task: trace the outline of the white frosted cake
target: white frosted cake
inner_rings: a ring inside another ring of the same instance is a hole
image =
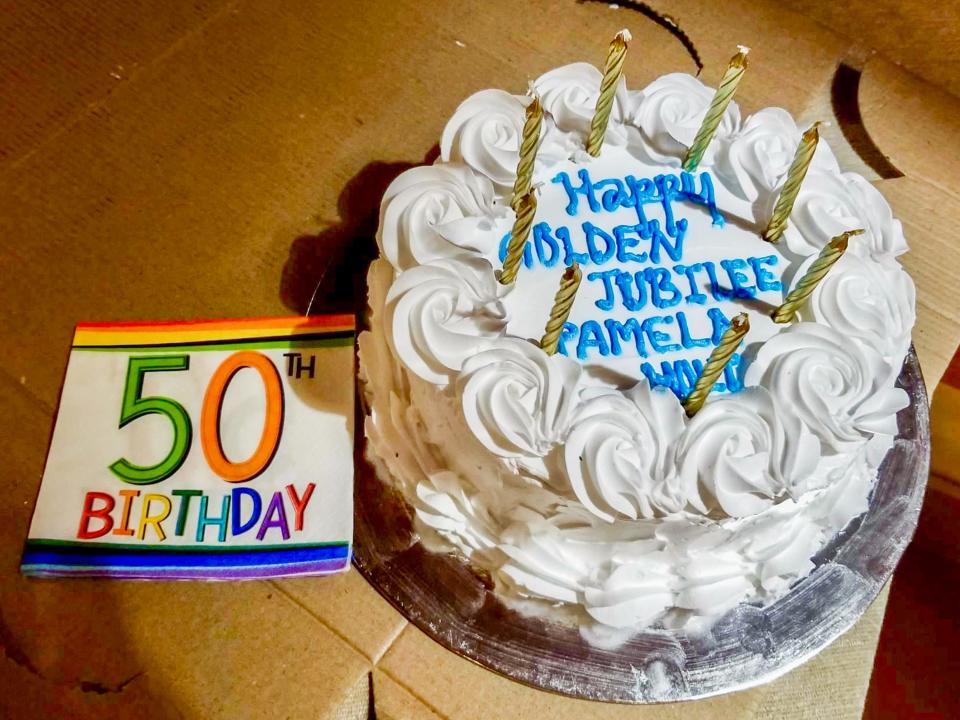
[[[382,481],[395,486],[413,510],[416,529],[427,549],[458,554],[494,578],[496,594],[512,607],[576,623],[591,642],[613,643],[645,627],[705,625],[740,602],[770,604],[813,569],[812,557],[866,508],[877,470],[897,431],[896,414],[909,400],[895,384],[909,346],[914,317],[914,285],[896,258],[907,250],[902,230],[881,194],[860,175],[842,172],[826,143],[819,143],[782,238],[775,244],[761,239],[802,133],[787,111],[771,107],[744,118],[732,103],[695,172],[680,167],[715,92],[688,74],[667,74],[640,91],[630,91],[620,79],[599,158],[583,151],[601,84],[601,71],[583,62],[549,71],[532,84],[545,113],[533,178],[539,202],[517,281],[504,286],[498,279],[515,218],[511,202],[528,97],[484,89],[460,104],[443,131],[437,163],[407,171],[390,186],[382,200],[378,258],[369,269],[369,330],[360,337],[361,378],[367,403],[368,454]],[[751,329],[702,408],[690,419],[681,404],[733,316],[746,312]],[[789,324],[775,324],[769,316],[832,237],[863,228]],[[576,261],[584,276],[555,354],[549,356],[538,344],[564,269]]]

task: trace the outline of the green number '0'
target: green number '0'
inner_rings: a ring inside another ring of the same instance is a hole
[[[141,397],[145,373],[155,371],[179,371],[189,369],[189,355],[171,355],[167,356],[138,356],[130,357],[127,371],[119,424],[120,428],[145,415],[160,414],[169,418],[173,425],[174,435],[173,445],[166,458],[159,463],[151,466],[137,466],[123,457],[110,465],[109,469],[123,481],[139,485],[153,484],[168,478],[178,470],[187,457],[192,441],[192,425],[186,409],[176,401],[165,397]]]

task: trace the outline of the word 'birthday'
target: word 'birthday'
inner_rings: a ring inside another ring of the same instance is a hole
[[[226,542],[228,534],[235,537],[247,534],[262,542],[271,530],[269,539],[290,540],[292,525],[295,532],[303,532],[305,511],[316,486],[312,481],[299,491],[290,483],[284,488],[286,492],[276,491],[266,500],[253,488],[235,488],[229,493],[220,496],[218,509],[207,493],[194,489],[174,489],[169,494],[149,493],[142,494],[139,490],[125,489],[118,491],[118,498],[109,492],[88,491],[85,495],[79,526],[76,537],[82,540],[96,539],[110,534],[146,540],[149,534],[162,543],[171,531],[176,536],[185,536],[188,523],[195,527],[196,543],[204,543],[208,528],[212,528],[219,543]]]
[[[566,197],[565,214],[573,219],[587,212],[591,218],[577,224],[552,226],[544,221],[535,223],[522,255],[525,267],[579,264],[591,268],[585,275],[586,282],[598,286],[593,305],[604,315],[578,323],[565,323],[557,351],[584,360],[600,356],[634,354],[642,359],[705,347],[704,360],[718,343],[734,312],[724,313],[717,305],[756,297],[759,293],[783,291],[778,275],[770,270],[780,262],[778,254],[723,258],[716,261],[683,262],[690,222],[678,212],[681,203],[701,208],[709,214],[712,225],[720,231],[726,223],[716,204],[714,185],[709,173],[660,174],[652,178],[616,177],[594,180],[587,168],[581,168],[574,179],[566,172],[559,172],[551,181],[562,188]],[[650,362],[641,362],[641,370],[651,384],[669,386],[681,399],[689,393],[703,368],[700,360],[661,360],[659,370]],[[721,392],[740,389],[737,373],[740,357],[736,354],[725,370],[725,382],[714,387]],[[636,217],[611,227],[602,223],[602,215],[627,209]],[[501,241],[499,251],[501,261],[505,258],[511,236],[509,232]],[[707,322],[691,323],[689,312],[704,312]],[[697,336],[690,328],[709,324],[710,331]]]

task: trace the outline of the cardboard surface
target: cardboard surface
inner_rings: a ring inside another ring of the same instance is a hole
[[[898,0],[850,0],[840,3],[829,0],[787,0],[786,4],[806,17],[838,33],[852,38],[863,47],[879,52],[917,76],[921,77],[955,95],[960,95],[960,77],[948,59],[960,46],[960,6],[952,0],[925,0],[921,3]]]
[[[354,570],[342,576],[327,578],[328,582],[319,583],[304,579],[289,579],[272,581],[273,586],[304,609],[319,622],[336,632],[342,639],[371,663],[377,663],[406,624],[405,619],[398,613]]]
[[[0,243],[1,435],[0,587],[0,714],[9,717],[339,717],[354,716],[369,671],[382,717],[617,716],[671,715],[684,718],[860,717],[885,600],[882,595],[858,625],[814,661],[769,686],[712,701],[651,710],[581,703],[521,687],[447,653],[413,630],[354,573],[335,579],[216,585],[25,581],[16,570],[40,476],[73,325],[77,320],[261,316],[304,311],[319,277],[336,266],[317,309],[342,311],[357,288],[345,268],[369,250],[380,194],[391,178],[429,153],[456,104],[478,88],[501,87],[520,91],[545,69],[576,60],[602,62],[608,38],[627,25],[635,36],[625,68],[630,87],[640,87],[665,71],[695,71],[691,58],[668,32],[630,10],[564,0],[531,3],[463,1],[351,3],[149,0],[71,0],[66,3],[17,3],[0,21]],[[960,152],[956,99],[878,54],[865,60],[854,48],[865,39],[848,24],[833,31],[772,1],[712,3],[670,0],[654,5],[680,22],[703,57],[705,81],[714,84],[738,42],[752,46],[750,72],[737,97],[745,112],[780,104],[804,120],[829,119],[836,64],[853,55],[861,58],[861,112],[870,136],[905,176],[880,180],[848,145],[838,124],[827,135],[846,167],[869,174],[903,220],[913,252],[904,258],[918,285],[917,349],[928,385],[934,387],[960,337],[960,320],[952,284],[960,266],[957,255],[960,200],[952,185]]]

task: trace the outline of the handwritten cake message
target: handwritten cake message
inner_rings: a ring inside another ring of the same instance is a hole
[[[691,237],[689,211],[706,212],[715,231],[723,230],[726,220],[717,207],[711,174],[659,174],[654,177],[608,177],[595,180],[585,167],[575,174],[560,171],[551,181],[563,190],[568,224],[536,222],[522,260],[527,268],[580,264],[584,273],[584,289],[593,286],[591,318],[565,324],[558,351],[586,362],[605,357],[639,357],[641,371],[652,385],[667,386],[681,398],[691,390],[711,349],[717,345],[732,316],[745,309],[744,303],[765,292],[781,293],[780,256],[772,252],[750,254],[751,243],[740,256],[710,247],[711,237]],[[733,357],[716,389],[719,393],[740,390],[739,353]],[[504,259],[510,235],[501,239],[499,256]],[[630,222],[621,222],[624,209],[631,212]],[[676,356],[702,353],[702,359]]]

